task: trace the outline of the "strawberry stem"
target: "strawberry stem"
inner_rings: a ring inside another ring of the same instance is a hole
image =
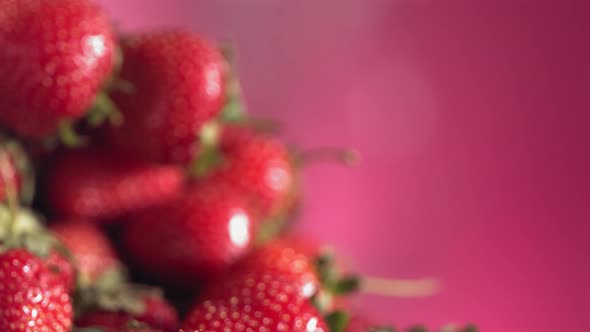
[[[74,126],[71,120],[65,120],[60,123],[58,131],[59,136],[60,140],[65,146],[70,147],[79,147],[84,146],[87,142],[87,138],[81,136],[75,131]]]
[[[431,296],[437,293],[440,289],[440,284],[439,280],[432,278],[410,279],[389,279],[370,277],[362,277],[360,285],[360,291],[364,293],[386,296],[393,297],[414,298]]]

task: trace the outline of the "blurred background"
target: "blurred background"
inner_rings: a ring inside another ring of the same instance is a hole
[[[434,326],[449,322],[476,322],[483,331],[586,330],[590,272],[590,223],[590,84],[589,7],[582,1],[468,1],[386,0],[358,1],[100,0],[125,33],[160,26],[186,26],[216,39],[234,41],[239,51],[239,67],[250,111],[256,115],[278,118],[284,125],[284,137],[304,147],[333,145],[355,147],[364,155],[361,166],[351,169],[323,164],[306,169],[306,206],[300,229],[337,247],[365,275],[405,278],[432,276],[443,280],[443,292],[430,298],[405,300],[362,297],[359,305],[370,315],[382,321],[393,321],[402,326],[422,321]]]

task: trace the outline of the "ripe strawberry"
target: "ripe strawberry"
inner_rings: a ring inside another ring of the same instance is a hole
[[[178,314],[174,308],[167,302],[159,296],[147,296],[142,299],[142,308],[138,312],[132,313],[121,311],[115,311],[97,310],[86,313],[76,321],[76,325],[82,327],[100,327],[106,332],[117,332],[126,327],[130,321],[136,321],[164,331],[174,331],[179,326]]]
[[[125,58],[119,77],[135,86],[133,94],[113,92],[112,97],[124,117],[124,125],[107,130],[106,136],[109,142],[127,153],[137,155],[152,161],[163,162],[186,163],[191,161],[199,149],[199,133],[206,122],[214,118],[220,111],[224,101],[225,77],[226,66],[224,58],[214,46],[200,36],[187,31],[168,30],[130,37],[121,42]]]
[[[224,270],[247,252],[251,245],[252,227],[251,215],[246,205],[238,195],[228,188],[214,183],[200,183],[194,185],[175,201],[139,213],[133,216],[126,225],[123,237],[124,244],[130,256],[144,271],[178,286],[194,288],[197,280],[214,275]]]
[[[122,280],[124,272],[121,263],[118,258],[114,249],[109,240],[101,230],[90,222],[85,220],[61,220],[51,225],[50,229],[69,251],[72,255],[78,272],[78,281],[81,287],[88,287],[97,283],[104,282],[116,282],[114,279]],[[110,278],[111,280],[105,281],[106,278]]]
[[[68,151],[54,162],[49,175],[47,192],[51,207],[59,214],[69,216],[86,217],[97,221],[108,222],[115,218],[127,213],[146,208],[166,201],[173,198],[180,192],[183,185],[183,172],[174,166],[166,166],[142,163],[104,150],[95,148]]]
[[[254,272],[265,273],[269,273],[279,275],[288,280],[299,290],[300,295],[307,298],[313,296],[320,287],[316,269],[314,263],[314,258],[318,253],[311,249],[306,247],[303,243],[294,239],[282,238],[273,241],[265,245],[254,250],[232,267],[231,273],[235,275]]]
[[[280,331],[290,331],[295,332],[302,331],[328,331],[321,316],[308,300],[300,295],[299,290],[287,280],[273,274],[255,273],[244,276],[240,275],[237,279],[231,278],[223,283],[218,292],[206,295],[202,300],[188,315],[183,327],[212,332],[221,331],[262,330],[271,332]]]
[[[28,204],[32,201],[34,188],[34,178],[30,162],[28,157],[21,145],[17,142],[0,136],[0,202],[7,202],[9,191],[13,189],[14,198]]]
[[[351,163],[355,157],[351,151],[336,149],[319,149],[297,154],[290,153],[284,144],[278,139],[267,134],[257,132],[247,126],[226,126],[223,132],[220,149],[222,160],[208,173],[204,174],[213,181],[227,184],[248,198],[256,215],[256,219],[263,223],[257,239],[263,241],[271,239],[285,228],[286,224],[296,211],[301,199],[299,183],[300,170],[304,166],[315,159],[324,159],[337,160],[344,163]]]
[[[57,273],[59,279],[65,287],[65,289],[71,293],[75,290],[76,286],[76,276],[77,274],[75,265],[69,258],[64,255],[63,251],[51,250],[47,257],[45,259],[45,263],[48,268]]]
[[[0,91],[0,123],[21,136],[28,138],[42,138],[56,130],[59,124],[65,120],[72,120],[82,117],[93,101],[99,89],[113,68],[113,57],[115,43],[108,19],[96,5],[88,0],[0,0]]]
[[[268,135],[257,133],[250,129],[242,126],[229,126],[224,129],[221,146],[224,159],[220,167],[211,174],[212,181],[224,182],[246,195],[252,202],[253,206],[260,217],[266,219],[281,214],[290,207],[297,195],[297,183],[295,169],[287,149],[279,140]]]
[[[232,267],[230,273],[235,276],[264,273],[279,276],[290,282],[299,291],[300,297],[311,298],[315,306],[323,313],[331,312],[336,308],[345,306],[346,296],[358,289],[360,281],[358,277],[354,276],[342,275],[341,270],[335,263],[333,257],[327,252],[318,246],[293,236],[276,239],[254,250]]]
[[[63,284],[66,290],[73,290],[75,283],[76,272],[62,245],[42,226],[37,216],[28,210],[21,208],[15,211],[12,211],[4,206],[0,206],[0,251],[12,248],[19,248],[26,249],[38,256],[43,257],[43,261],[47,268],[54,272],[55,278]]]
[[[70,298],[63,284],[55,278],[55,273],[48,269],[42,260],[24,249],[12,249],[0,254],[0,331],[20,331],[24,332],[37,331],[49,331],[69,332],[72,324],[72,307]]]

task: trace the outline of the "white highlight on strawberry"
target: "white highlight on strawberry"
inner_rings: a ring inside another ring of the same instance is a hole
[[[239,247],[245,247],[249,242],[250,238],[250,234],[249,228],[250,220],[247,214],[242,211],[236,211],[232,216],[229,223],[228,228],[231,241],[233,244]]]

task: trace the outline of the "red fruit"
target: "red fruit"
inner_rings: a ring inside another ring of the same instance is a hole
[[[135,321],[149,325],[149,326],[167,331],[174,331],[179,326],[178,314],[172,306],[160,297],[150,296],[143,299],[143,310],[139,313],[132,314],[120,311],[116,312],[110,311],[99,310],[91,312],[85,314],[77,320],[76,325],[80,327],[101,327],[106,332],[117,332],[128,325],[129,321]]]
[[[183,171],[173,166],[167,166],[148,164],[134,160],[99,149],[70,150],[54,162],[48,178],[48,198],[53,209],[61,215],[85,217],[105,222],[124,214],[159,204],[173,198],[180,192],[183,185]]]
[[[227,281],[218,289],[222,290],[205,297],[188,315],[183,327],[212,332],[221,331],[263,330],[269,332],[282,331],[289,331],[293,332],[304,331],[328,331],[321,316],[308,300],[300,295],[299,290],[287,280],[272,274],[255,273]]]
[[[76,283],[76,269],[73,263],[60,252],[56,250],[52,250],[49,254],[45,260],[46,266],[58,274],[58,278],[69,292],[75,291]]]
[[[204,123],[214,118],[221,109],[224,101],[225,77],[225,60],[218,50],[210,43],[198,35],[187,31],[176,31],[172,30],[152,33],[131,37],[121,42],[125,58],[119,77],[135,86],[134,93],[130,94],[114,92],[112,97],[124,116],[124,125],[108,130],[106,135],[110,143],[129,153],[158,162],[189,163],[199,150],[199,133]]]
[[[194,287],[197,280],[217,274],[243,256],[251,246],[252,222],[248,208],[241,198],[228,188],[214,183],[201,183],[192,187],[178,199],[165,205],[144,211],[133,216],[126,226],[124,233],[124,244],[133,260],[145,271],[178,286]]]
[[[61,282],[56,279],[55,273],[46,267],[43,261],[24,249],[13,249],[0,254],[0,331],[18,331],[22,332],[45,331],[65,332],[70,331],[72,324],[72,307],[69,295]]]
[[[221,147],[225,161],[211,176],[212,180],[227,183],[247,196],[251,201],[259,216],[264,219],[269,218],[282,213],[292,205],[296,199],[297,194],[295,169],[292,164],[287,148],[276,138],[255,132],[247,127],[225,127]]]
[[[0,0],[0,82],[0,123],[23,137],[32,138],[41,138],[53,132],[61,121],[75,119],[82,116],[93,102],[97,92],[113,68],[113,57],[115,43],[108,19],[98,7],[88,0]]]
[[[73,256],[78,272],[79,280],[82,286],[89,286],[96,283],[102,278],[110,278],[123,275],[121,264],[109,240],[98,227],[85,220],[65,220],[53,224],[49,227],[55,235],[70,252]]]
[[[279,275],[283,278],[290,281],[293,286],[297,287],[301,296],[308,298],[315,294],[320,287],[313,260],[318,253],[312,254],[312,250],[307,248],[304,244],[295,240],[283,238],[284,239],[275,240],[262,247],[256,249],[250,253],[243,259],[233,266],[231,273],[234,275],[239,275],[245,273],[267,273]]]

